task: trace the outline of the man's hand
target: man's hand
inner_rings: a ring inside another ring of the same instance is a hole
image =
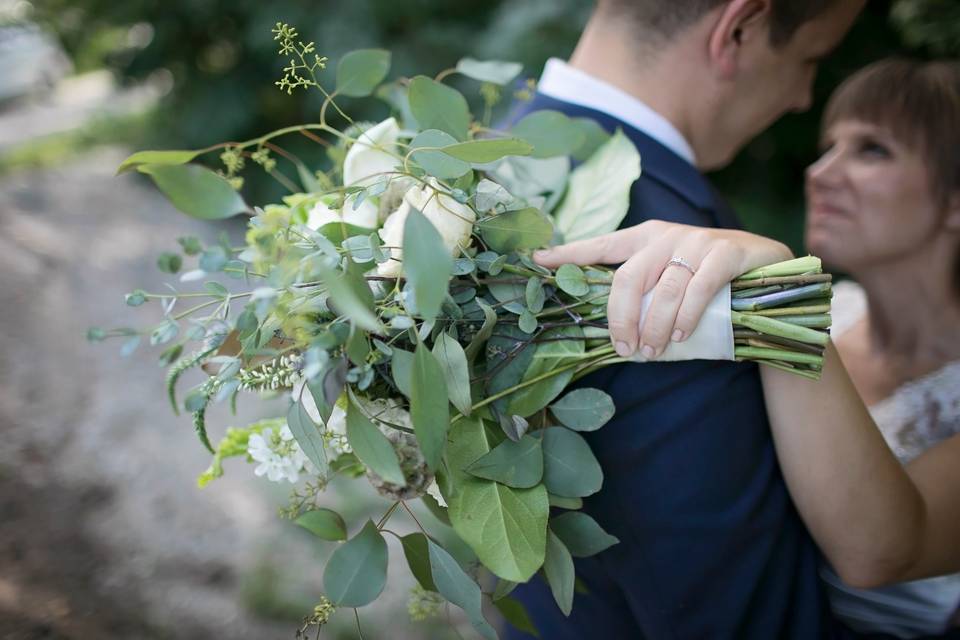
[[[672,340],[679,343],[691,335],[710,301],[721,288],[740,275],[752,269],[792,258],[790,250],[782,243],[742,231],[704,228],[652,220],[636,226],[601,236],[536,252],[533,259],[544,267],[555,268],[567,262],[581,265],[622,263],[615,273],[608,305],[608,318],[611,338],[618,354],[624,357],[634,354],[639,348],[647,359],[658,357]],[[644,295],[655,288],[654,297],[641,328],[641,302]],[[693,271],[679,264],[669,264],[673,258],[681,258]]]

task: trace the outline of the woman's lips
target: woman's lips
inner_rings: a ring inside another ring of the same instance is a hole
[[[833,218],[838,217],[849,217],[849,212],[837,205],[829,202],[813,199],[810,201],[809,212],[810,216],[815,217]]]

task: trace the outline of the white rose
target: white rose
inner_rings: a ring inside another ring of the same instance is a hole
[[[369,185],[376,181],[369,178],[394,171],[395,167],[400,164],[396,143],[399,135],[399,127],[395,119],[391,117],[362,133],[348,151],[345,158],[343,170],[344,185],[348,187],[363,183]]]
[[[346,200],[342,210],[337,210],[330,208],[327,203],[322,200],[318,201],[308,214],[307,226],[313,230],[317,230],[332,222],[342,222],[356,226],[371,229],[378,228],[378,207],[367,198],[354,210],[355,195]]]
[[[400,207],[387,218],[380,233],[385,249],[391,259],[377,266],[378,275],[386,277],[398,277],[402,271],[402,249],[404,225],[411,208],[416,208],[430,221],[441,236],[444,245],[450,252],[452,257],[459,256],[462,248],[468,246],[476,216],[475,212],[469,207],[457,201],[442,189],[437,181],[431,177],[428,184],[414,187],[407,192]]]

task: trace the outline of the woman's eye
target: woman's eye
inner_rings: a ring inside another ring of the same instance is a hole
[[[889,158],[891,155],[890,151],[886,146],[874,141],[864,141],[860,146],[860,153],[871,157],[880,158]]]

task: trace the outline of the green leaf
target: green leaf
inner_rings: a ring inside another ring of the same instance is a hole
[[[589,294],[590,288],[586,276],[582,269],[578,266],[573,264],[564,264],[557,269],[556,276],[556,285],[563,291],[572,296],[580,297]]]
[[[540,336],[544,341],[537,344],[532,360],[523,375],[521,382],[529,381],[565,366],[584,353],[583,331],[580,327],[573,326],[546,330]],[[523,389],[509,396],[506,413],[527,417],[542,409],[555,399],[566,387],[573,378],[574,369],[568,369]]]
[[[543,309],[546,300],[546,296],[543,285],[542,279],[536,276],[533,276],[528,279],[525,291],[525,299],[526,305],[530,312],[534,314],[540,313]]]
[[[583,502],[582,498],[568,498],[554,495],[553,493],[548,495],[550,506],[552,507],[570,510],[579,510],[583,508]]]
[[[591,118],[581,117],[572,119],[574,124],[584,135],[584,139],[581,145],[572,152],[572,157],[579,162],[585,162],[601,147],[610,139],[611,135],[595,120]]]
[[[631,186],[641,174],[640,156],[635,146],[619,129],[590,159],[572,172],[566,196],[555,214],[555,222],[565,242],[594,237],[617,230],[628,211]]]
[[[514,598],[508,597],[504,597],[499,599],[494,599],[494,604],[506,621],[519,631],[529,634],[536,638],[541,638],[540,634],[531,619],[524,605],[519,601]]]
[[[568,512],[554,518],[550,522],[550,528],[563,542],[572,555],[576,557],[591,557],[620,542],[617,538],[605,532],[595,520],[586,514],[578,512]]]
[[[589,388],[582,388],[570,392],[557,402],[550,406],[552,413],[561,424],[576,431],[587,432],[597,430],[606,424],[615,414],[615,406],[612,397],[600,390]]]
[[[434,470],[438,468],[447,442],[447,433],[450,427],[449,405],[444,370],[435,357],[424,344],[419,344],[414,352],[411,392],[411,412],[415,433],[428,466]]]
[[[346,420],[346,432],[348,441],[357,457],[369,468],[387,482],[399,486],[405,486],[406,482],[397,454],[389,440],[362,412],[351,397],[348,406]]]
[[[446,333],[441,333],[436,340],[432,352],[444,370],[450,402],[465,416],[469,416],[472,410],[469,367],[466,355],[461,345]]]
[[[433,496],[425,493],[419,497],[423,503],[435,518],[445,525],[452,526],[447,512],[447,508],[440,505]]]
[[[553,236],[554,230],[550,218],[537,209],[532,207],[513,211],[510,211],[486,218],[477,223],[477,227],[484,241],[491,249],[500,253],[506,253],[522,249],[534,249],[547,245]]]
[[[177,165],[186,164],[204,152],[200,150],[174,150],[152,151],[148,150],[134,153],[122,162],[117,169],[117,175],[138,168],[142,165]]]
[[[507,580],[499,579],[491,596],[491,601],[496,602],[508,596],[518,585],[517,583]]]
[[[443,243],[442,237],[430,221],[418,210],[411,208],[404,224],[403,239],[404,254],[403,258],[404,272],[413,289],[416,307],[423,318],[431,320],[436,317],[447,294],[449,281],[453,265],[453,259]]]
[[[143,305],[146,301],[146,292],[140,289],[137,289],[130,293],[125,295],[125,304],[132,307],[137,307]]]
[[[433,541],[428,539],[430,565],[433,579],[439,593],[450,602],[464,610],[468,619],[477,631],[485,638],[489,640],[497,640],[498,636],[494,629],[483,616],[481,591],[479,585],[468,576],[453,557],[445,550]]]
[[[458,91],[424,76],[417,76],[410,81],[408,94],[411,111],[421,130],[438,129],[448,133],[458,140],[466,141],[471,117],[467,101]]]
[[[502,61],[481,61],[467,57],[458,61],[456,68],[457,72],[480,82],[487,82],[503,86],[513,81],[521,72],[523,68],[522,63]]]
[[[465,354],[469,362],[473,362],[485,345],[487,340],[491,337],[496,326],[496,312],[488,305],[478,298],[477,303],[484,315],[484,321],[481,327],[465,350]]]
[[[470,172],[471,168],[470,164],[463,160],[457,159],[440,150],[457,144],[457,140],[447,133],[436,129],[429,129],[418,134],[411,143],[411,149],[421,149],[428,148],[429,150],[415,151],[410,157],[429,174],[441,179],[456,179]]]
[[[456,159],[472,163],[487,163],[496,161],[507,156],[526,156],[532,154],[533,148],[527,141],[517,138],[496,138],[494,139],[483,139],[453,144],[442,149],[443,153]]]
[[[339,541],[347,539],[347,531],[344,519],[337,513],[327,508],[320,508],[303,513],[296,519],[295,523],[322,539],[329,541]]]
[[[359,327],[365,330],[382,334],[384,330],[372,309],[372,295],[368,286],[363,278],[345,274],[340,271],[318,266],[317,271],[320,279],[328,289],[329,299],[338,313],[342,313]]]
[[[523,118],[512,127],[511,134],[528,141],[534,148],[532,155],[535,158],[545,158],[559,156],[569,156],[584,143],[586,135],[571,119],[561,112],[550,110],[539,110],[531,113]]]
[[[403,395],[410,398],[412,394],[412,381],[414,354],[394,347],[391,362],[391,373],[395,384]]]
[[[544,571],[552,593],[557,604],[565,616],[569,616],[572,610],[574,593],[575,571],[573,560],[570,553],[559,538],[551,530],[548,534],[546,556],[544,564]]]
[[[326,363],[316,377],[307,381],[307,388],[313,399],[322,421],[326,422],[330,417],[336,402],[342,393],[345,386],[349,365],[345,358],[330,358]]]
[[[388,561],[388,551],[386,543],[373,521],[368,521],[360,533],[337,549],[330,558],[325,569],[323,579],[326,595],[336,604],[343,607],[361,607],[375,600],[383,590],[386,582]]]
[[[508,439],[468,466],[465,471],[477,477],[499,482],[510,487],[521,489],[531,488],[539,484],[543,476],[543,453],[540,439],[527,435],[518,442]]]
[[[404,536],[401,541],[406,559],[412,573],[422,588],[429,591],[438,592],[438,588],[434,583],[431,569],[428,538],[422,533],[415,533]]]
[[[533,334],[539,326],[538,317],[528,309],[525,309],[519,317],[518,326],[522,331],[528,334]]]
[[[586,441],[580,435],[562,427],[547,428],[543,433],[544,473],[544,483],[550,493],[563,497],[575,498],[589,496],[599,491],[603,481],[602,469]]]
[[[389,71],[391,63],[391,55],[389,51],[378,49],[353,50],[342,57],[338,64],[336,82],[336,92],[341,95],[352,97],[368,97],[385,78]]]
[[[248,207],[241,197],[226,180],[209,169],[195,164],[178,165],[144,164],[137,167],[139,171],[150,176],[157,186],[177,209],[193,217],[206,220],[224,219],[248,211]]]
[[[182,266],[182,258],[180,255],[173,253],[165,252],[158,257],[157,264],[159,270],[165,273],[172,274],[179,272]]]
[[[464,469],[492,449],[490,435],[480,420],[462,418],[452,429],[448,447],[447,458],[456,492],[449,498],[448,516],[456,532],[473,550],[484,565],[501,578],[517,582],[527,582],[542,565],[546,546],[546,519],[550,513],[546,490],[542,484],[530,489],[516,489],[491,481],[474,477]]]
[[[326,475],[328,466],[326,453],[324,447],[324,442],[321,434],[300,401],[293,404],[288,412],[287,419],[288,425],[294,437],[306,456],[316,467],[318,475],[322,477]]]

